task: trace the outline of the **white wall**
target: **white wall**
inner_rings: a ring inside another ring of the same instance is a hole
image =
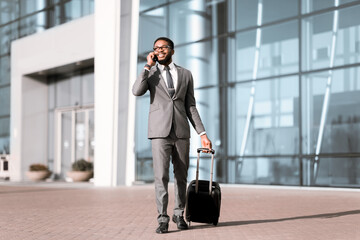
[[[47,108],[48,99],[47,96],[47,84],[27,77],[25,75],[69,64],[88,59],[94,58],[94,16],[91,15],[50,29],[46,31],[23,38],[12,42],[11,51],[11,147],[10,172],[10,177],[11,181],[19,181],[24,180],[24,173],[28,168],[31,163],[47,163]]]

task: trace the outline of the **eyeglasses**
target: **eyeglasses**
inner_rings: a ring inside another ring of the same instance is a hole
[[[171,47],[167,45],[163,46],[157,46],[153,48],[154,51],[158,51],[161,50],[161,51],[166,49],[170,49]]]

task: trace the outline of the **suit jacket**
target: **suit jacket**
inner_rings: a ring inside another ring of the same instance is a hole
[[[140,96],[145,94],[149,89],[150,93],[150,104],[148,124],[148,138],[163,138],[169,136],[173,124],[175,133],[178,138],[190,138],[190,129],[188,119],[198,134],[205,131],[204,127],[198,112],[194,95],[193,79],[190,71],[179,66],[175,65],[177,69],[178,81],[176,88],[176,92],[171,99],[164,79],[161,74],[160,70],[157,66],[153,67],[148,71],[144,69],[142,71],[134,83],[132,91],[135,96]]]

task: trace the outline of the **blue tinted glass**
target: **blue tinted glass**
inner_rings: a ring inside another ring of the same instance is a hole
[[[320,146],[318,154],[325,153],[351,153],[360,152],[360,143],[359,139],[360,133],[360,77],[360,68],[349,68],[329,72],[327,71],[315,73],[304,76],[302,80],[302,99],[303,147],[304,154],[312,154],[316,153],[316,149]],[[326,115],[321,115],[324,110]]]

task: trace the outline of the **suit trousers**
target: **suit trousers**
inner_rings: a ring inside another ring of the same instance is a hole
[[[159,216],[158,217],[158,222],[169,222],[170,218],[167,214],[168,198],[169,167],[170,163],[170,155],[172,161],[174,172],[174,190],[175,196],[174,215],[179,216],[183,215],[186,202],[186,197],[187,177],[189,165],[189,148],[190,142],[189,138],[177,138],[172,128],[169,136],[165,138],[155,138],[151,140],[152,144],[153,165],[155,182],[156,203]]]

